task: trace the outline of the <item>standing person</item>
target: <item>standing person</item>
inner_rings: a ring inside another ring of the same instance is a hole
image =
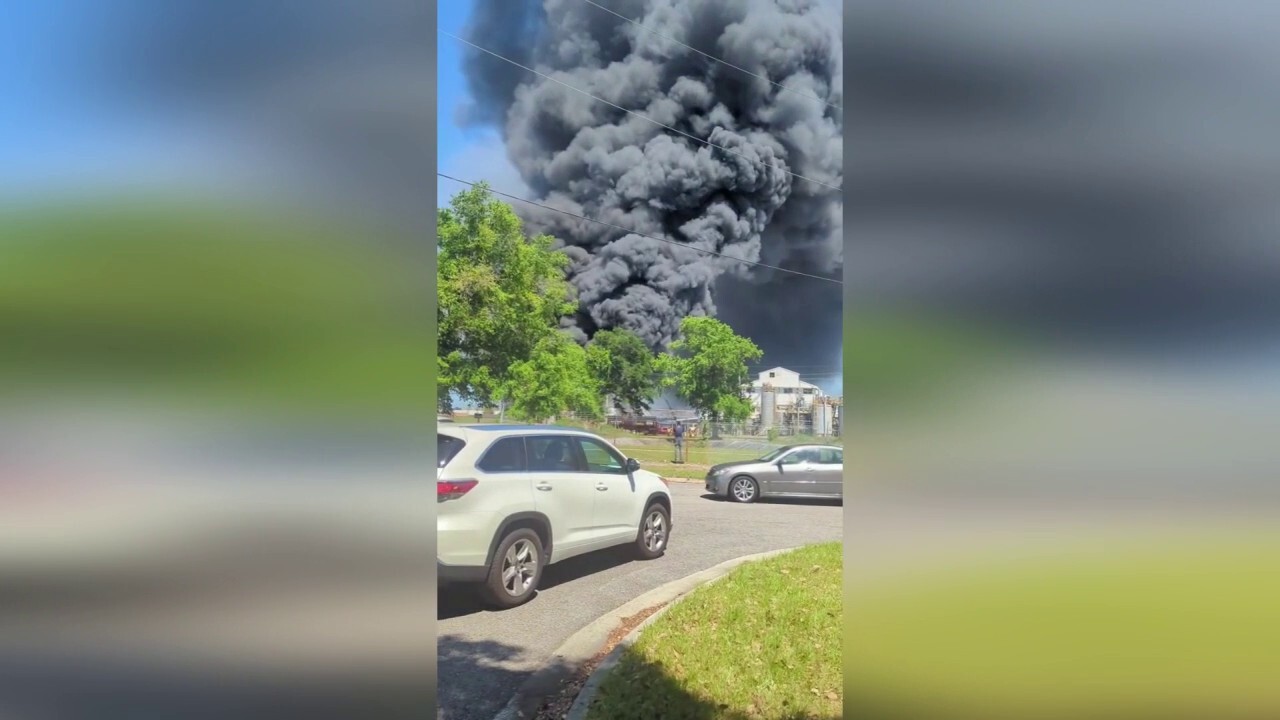
[[[683,462],[683,450],[684,428],[683,423],[677,419],[673,431],[676,453],[676,462]]]

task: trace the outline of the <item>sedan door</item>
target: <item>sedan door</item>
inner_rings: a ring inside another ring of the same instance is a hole
[[[779,471],[774,477],[770,491],[782,494],[812,494],[818,477],[815,472],[817,455],[813,450],[806,448],[801,448],[792,451],[779,459]]]
[[[838,448],[823,448],[818,451],[819,456],[816,471],[819,479],[815,488],[816,493],[833,497],[843,497],[843,451]]]

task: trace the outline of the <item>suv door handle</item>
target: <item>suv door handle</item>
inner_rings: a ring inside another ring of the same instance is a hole
[[[535,486],[537,490],[544,491],[550,491],[554,488],[550,485],[546,484],[540,484]]]
[[[600,484],[602,485],[597,485],[596,488],[599,491],[606,491],[609,489],[607,485]]]

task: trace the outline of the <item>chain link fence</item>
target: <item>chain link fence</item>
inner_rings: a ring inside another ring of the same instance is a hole
[[[803,421],[779,423],[767,427],[758,421],[702,423],[698,429],[698,433],[701,437],[727,439],[778,440],[780,445],[795,441],[823,441],[840,439],[840,428],[838,422],[832,422],[828,428],[816,427],[812,421]]]

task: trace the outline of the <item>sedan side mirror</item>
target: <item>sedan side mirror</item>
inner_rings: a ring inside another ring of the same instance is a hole
[[[628,472],[634,472],[640,469],[640,463],[634,458],[628,458],[626,461],[626,468]]]

